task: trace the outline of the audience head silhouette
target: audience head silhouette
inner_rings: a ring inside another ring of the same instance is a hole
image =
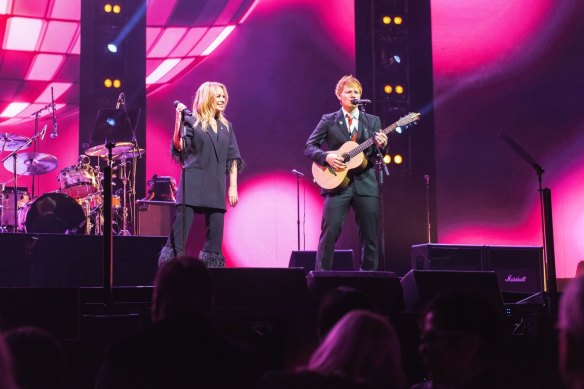
[[[420,345],[419,350],[433,384],[457,387],[465,387],[476,380],[481,379],[494,367],[503,337],[503,319],[500,310],[481,296],[465,291],[457,291],[440,295],[428,304],[422,322]]]
[[[0,336],[0,389],[17,389],[17,388],[13,374],[11,357],[8,349],[2,336]]]
[[[318,333],[320,338],[323,339],[334,325],[347,313],[353,310],[359,309],[364,310],[375,311],[374,305],[370,298],[363,292],[352,287],[340,286],[325,293],[321,299],[319,306],[318,317]]]
[[[208,316],[211,310],[213,289],[211,277],[205,263],[197,258],[182,256],[165,263],[160,267],[155,277],[152,307],[152,317],[154,322],[185,315],[193,315]]]
[[[560,372],[568,388],[573,389],[579,389],[584,388],[584,276],[579,276],[572,281],[564,291],[560,302],[558,326],[559,334],[559,362]]]
[[[401,388],[405,386],[405,381],[401,366],[400,344],[395,332],[387,320],[383,317],[370,311],[360,310],[353,310],[345,315],[330,331],[318,349],[313,353],[308,366],[308,370],[327,375],[338,375],[343,376],[355,382],[388,388]]]
[[[8,331],[5,335],[6,342],[12,356],[13,370],[19,389],[59,389],[66,388],[68,384],[67,379],[66,354],[60,343],[51,335],[42,329],[34,327],[20,327]]]

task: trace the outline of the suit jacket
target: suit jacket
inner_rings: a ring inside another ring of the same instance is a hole
[[[350,140],[350,136],[342,109],[337,110],[339,111],[323,115],[320,121],[306,142],[304,154],[315,162],[324,166],[327,152],[320,147],[326,142],[328,150],[337,150],[346,142]],[[378,187],[372,163],[368,163],[367,167],[362,171],[356,171],[354,168],[349,174],[349,178],[353,181],[357,194],[367,196],[378,196]],[[357,143],[361,143],[373,135],[374,132],[381,130],[381,122],[379,117],[362,112],[360,112],[359,117]],[[365,150],[365,157],[369,159],[376,153],[375,145]],[[328,194],[324,189],[321,194]]]
[[[226,126],[218,121],[218,129],[217,134],[210,129],[204,132],[201,125],[195,125],[194,117],[186,117],[185,122],[186,135],[184,140],[187,153],[184,163],[185,169],[186,193],[184,202],[182,196],[182,188],[184,184],[181,179],[177,193],[176,203],[181,204],[185,203],[191,206],[212,208],[226,210],[226,181],[228,173],[228,165],[235,159],[238,163],[238,169],[242,166],[241,158],[236,139],[231,123]],[[176,149],[172,148],[172,152],[175,157],[181,155]]]

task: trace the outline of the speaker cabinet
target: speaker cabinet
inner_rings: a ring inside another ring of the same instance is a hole
[[[499,284],[501,290],[505,292],[524,293],[535,293],[540,292],[543,288],[542,270],[543,252],[542,247],[515,247],[493,246],[487,246],[485,249],[486,253],[485,270],[495,271]]]
[[[428,244],[412,245],[411,256],[411,265],[413,270],[448,270],[471,271],[491,271],[495,272],[501,292],[513,293],[539,293],[542,289],[542,248],[529,246],[482,246],[460,245]]]
[[[393,272],[371,271],[373,272],[361,271],[311,271],[307,277],[307,281],[309,296],[313,308],[317,308],[321,297],[327,292],[332,289],[342,286],[352,287],[361,291],[369,296],[371,300],[382,313],[402,312],[404,308],[402,288],[398,277]]]
[[[462,290],[474,292],[483,296],[496,306],[502,310],[503,304],[496,275],[494,272],[476,271],[465,271],[411,270],[401,279],[401,285],[403,289],[404,301],[406,309],[411,312],[416,312],[422,310],[425,304],[440,293]]]
[[[479,271],[483,270],[483,246],[457,245],[435,244],[422,244],[420,245],[413,245],[411,251],[411,268],[417,270],[450,270],[473,271]]]
[[[138,228],[137,235],[144,236],[168,236],[174,221],[176,204],[174,202],[160,201],[152,201],[141,200],[137,201],[138,208],[137,223]]]
[[[316,251],[292,251],[290,257],[289,268],[304,268],[306,275],[311,271],[315,270]],[[332,271],[355,271],[354,262],[353,250],[335,250],[333,254],[333,260]]]

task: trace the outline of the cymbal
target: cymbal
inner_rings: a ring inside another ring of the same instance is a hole
[[[20,135],[4,133],[0,133],[0,150],[9,151],[13,151],[30,141],[30,138]],[[26,150],[29,146],[21,148]]]
[[[112,149],[112,155],[116,156],[117,155],[127,152],[133,149],[134,147],[133,143],[129,142],[117,142]],[[106,157],[108,156],[108,149],[103,145],[98,145],[85,150],[85,155],[91,156]]]
[[[145,150],[141,148],[139,149],[134,149],[136,148],[133,149],[118,155],[113,155],[113,160],[129,159],[132,158],[144,155],[145,154]]]
[[[47,173],[55,169],[58,165],[58,159],[53,155],[45,153],[25,152],[16,154],[16,173],[20,175],[38,175]],[[13,158],[8,158],[4,163],[4,167],[10,172],[14,173]]]

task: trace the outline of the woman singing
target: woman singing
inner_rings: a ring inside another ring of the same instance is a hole
[[[225,260],[221,252],[224,222],[226,185],[227,175],[229,180],[228,202],[233,208],[238,202],[237,175],[243,166],[232,125],[223,114],[228,102],[228,94],[225,85],[215,82],[205,82],[197,90],[193,105],[193,116],[184,116],[185,105],[178,103],[176,107],[176,118],[171,150],[173,158],[183,163],[184,175],[179,185],[176,203],[176,214],[170,235],[160,254],[159,265],[175,257],[184,255],[185,243],[182,238],[187,239],[196,213],[205,214],[206,230],[205,243],[198,257],[212,267],[224,267]],[[185,190],[183,199],[183,185]]]

